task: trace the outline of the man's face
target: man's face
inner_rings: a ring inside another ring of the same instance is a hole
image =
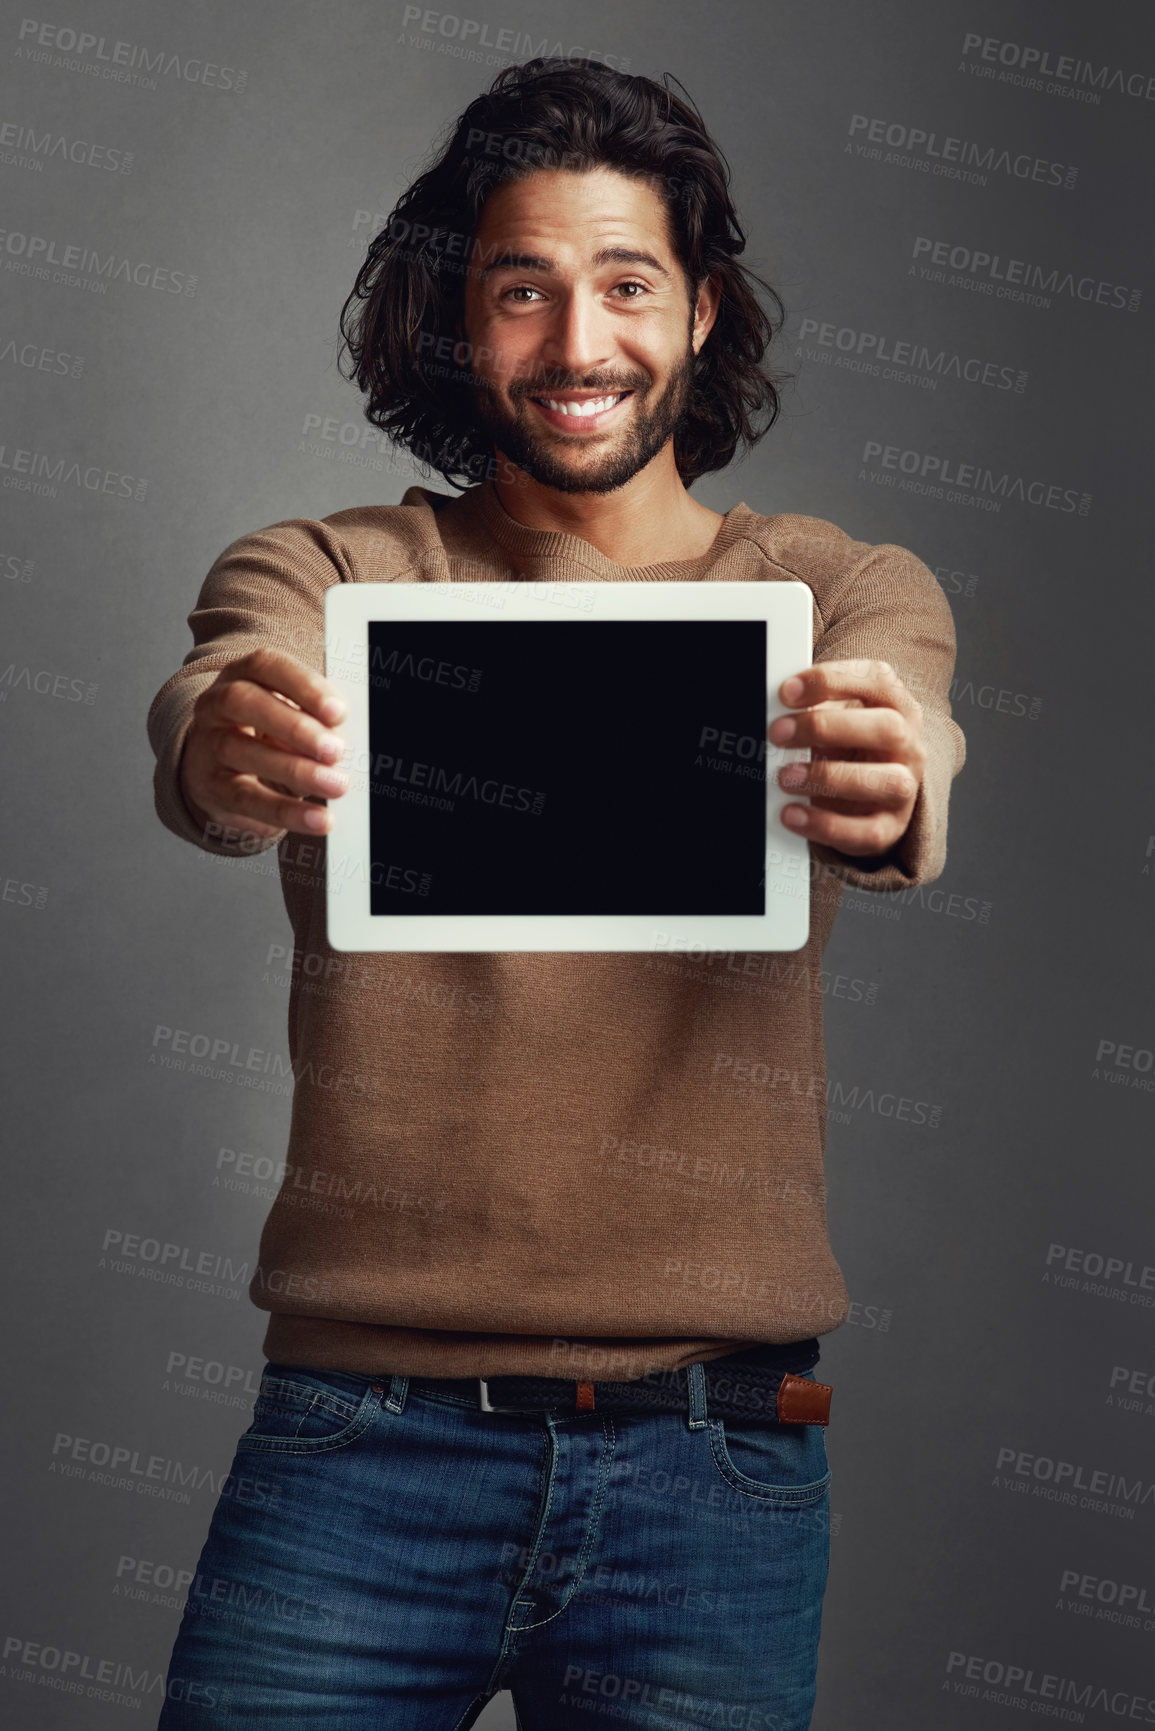
[[[477,232],[465,292],[465,335],[470,343],[476,417],[499,451],[541,485],[566,493],[616,491],[644,467],[668,444],[688,402],[694,361],[717,312],[713,283],[704,284],[692,313],[683,272],[669,243],[664,205],[651,187],[606,167],[585,172],[545,170],[500,186],[486,202]],[[578,415],[574,411],[593,402],[598,412]]]

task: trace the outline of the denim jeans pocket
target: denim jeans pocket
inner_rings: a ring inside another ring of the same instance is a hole
[[[239,1451],[309,1454],[343,1448],[358,1439],[369,1428],[379,1408],[384,1392],[383,1384],[344,1373],[294,1366],[266,1365],[249,1427],[236,1443]]]
[[[718,1472],[729,1488],[782,1508],[803,1508],[818,1502],[826,1495],[831,1476],[826,1452],[824,1432],[821,1426],[726,1418],[709,1421],[711,1451]]]

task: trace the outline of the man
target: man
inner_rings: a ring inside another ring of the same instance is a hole
[[[902,547],[866,545],[814,517],[706,509],[687,489],[765,433],[779,402],[761,360],[774,327],[753,292],[721,159],[696,111],[659,85],[588,62],[534,61],[499,74],[373,243],[341,321],[370,419],[447,478],[481,476],[458,497],[411,486],[400,503],[287,521],[242,537],[218,557],[190,619],[196,644],[150,709],[158,813],[175,833],[219,855],[276,848],[296,946],[289,1016],[295,1088],[286,1177],[265,1227],[251,1297],[270,1313],[262,1390],[214,1516],[174,1649],[161,1727],[460,1728],[508,1687],[523,1731],[564,1731],[598,1709],[639,1725],[730,1725],[792,1731],[810,1724],[828,1548],[827,1387],[814,1381],[819,1336],[845,1320],[849,1299],[825,1229],[821,959],[844,882],[890,892],[942,872],[950,782],[965,754],[947,699],[955,648],[951,613],[930,571]],[[342,795],[340,702],[323,674],[323,593],[336,581],[804,581],[814,595],[815,663],[785,682],[771,743],[810,748],[813,761],[778,773],[799,795],[782,820],[808,837],[815,875],[810,942],[793,955],[499,954],[336,955],[324,938],[326,799]]]

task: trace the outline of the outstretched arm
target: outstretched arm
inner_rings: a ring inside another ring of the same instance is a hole
[[[928,568],[905,548],[874,545],[829,604],[813,665],[780,686],[780,698],[796,715],[778,718],[768,733],[772,744],[810,749],[812,762],[779,770],[779,786],[810,798],[810,806],[787,804],[781,821],[810,839],[812,853],[834,874],[857,887],[893,891],[934,880],[945,867],[950,784],[965,761],[965,740],[950,712],[950,685],[955,663],[955,630],[948,602]]]

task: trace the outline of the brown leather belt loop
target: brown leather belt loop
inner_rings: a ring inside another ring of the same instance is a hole
[[[592,1411],[595,1407],[595,1386],[593,1381],[577,1381],[576,1386],[576,1411]]]
[[[777,1417],[780,1422],[789,1423],[828,1425],[833,1387],[786,1371],[783,1376],[777,1392]]]

